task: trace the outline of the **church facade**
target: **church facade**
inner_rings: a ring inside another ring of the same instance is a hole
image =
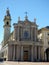
[[[31,20],[30,22],[27,15],[25,16],[25,20],[23,21],[20,20],[20,16],[18,19],[18,22],[13,24],[14,28],[14,31],[12,33],[10,32],[11,28],[11,18],[10,14],[9,9],[7,9],[6,14],[6,16],[4,18],[4,27],[3,25],[4,29],[4,38],[2,42],[2,48],[0,52],[0,56],[4,58],[6,58],[6,60],[11,60],[9,61],[13,60],[12,61],[14,60],[19,61],[35,61],[44,60],[44,53],[42,52],[44,52],[43,48],[43,44],[41,40],[40,42],[38,39],[38,25],[36,23],[36,19],[34,19],[33,23]]]

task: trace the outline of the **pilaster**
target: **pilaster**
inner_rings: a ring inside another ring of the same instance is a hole
[[[14,46],[13,50],[14,48],[13,55],[13,60],[15,60],[15,44]]]

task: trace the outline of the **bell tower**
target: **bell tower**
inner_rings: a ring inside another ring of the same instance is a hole
[[[4,27],[3,25],[4,29],[4,44],[6,42],[10,35],[11,25],[11,18],[10,13],[8,7],[6,13],[6,14],[4,18]]]

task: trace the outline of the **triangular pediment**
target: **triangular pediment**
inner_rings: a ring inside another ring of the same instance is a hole
[[[31,25],[30,21],[29,20],[25,20],[24,23],[24,25]]]

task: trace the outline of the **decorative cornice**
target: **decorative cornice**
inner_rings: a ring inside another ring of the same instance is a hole
[[[11,25],[5,25],[2,27],[11,27]]]

